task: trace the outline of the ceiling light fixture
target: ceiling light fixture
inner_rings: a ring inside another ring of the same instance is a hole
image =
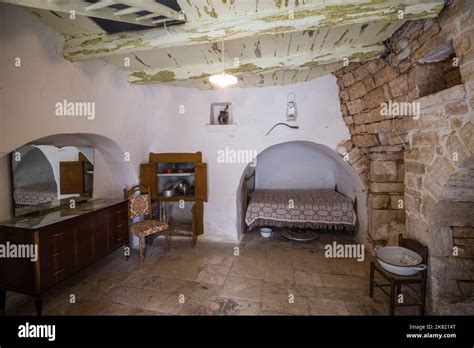
[[[225,88],[229,86],[235,85],[238,81],[237,77],[231,74],[226,73],[224,69],[221,73],[211,75],[209,78],[209,82],[214,85],[221,88]],[[224,41],[222,41],[222,63],[224,67]]]

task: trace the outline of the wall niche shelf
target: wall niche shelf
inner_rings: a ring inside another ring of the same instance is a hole
[[[224,132],[235,131],[237,128],[237,124],[234,122],[233,107],[232,103],[228,102],[217,102],[211,104],[210,109],[210,119],[208,124],[206,124],[206,130],[209,132]],[[228,122],[225,124],[219,124],[218,118],[221,111],[225,110],[226,106],[228,106],[227,113],[228,111]]]
[[[157,176],[160,177],[186,177],[194,175],[194,173],[158,173]]]
[[[222,125],[216,124],[206,124],[206,130],[209,132],[232,132],[237,130],[237,124],[235,123],[231,124]]]

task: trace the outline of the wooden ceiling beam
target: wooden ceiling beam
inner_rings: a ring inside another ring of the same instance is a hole
[[[65,58],[74,61],[153,49],[160,49],[228,40],[239,39],[268,34],[277,34],[364,23],[377,22],[391,22],[402,19],[409,20],[434,17],[441,11],[444,5],[444,0],[398,0],[351,2],[341,0],[337,2],[302,5],[290,10],[275,10],[236,17],[189,22],[182,25],[136,32],[121,33],[109,35],[103,34],[81,38],[70,38],[65,42],[64,54]]]
[[[337,63],[343,64],[345,58],[347,58],[347,62],[357,62],[378,57],[385,52],[385,46],[381,44],[370,46],[338,49],[325,52],[315,53],[309,52],[302,54],[279,57],[274,56],[241,61],[236,68],[234,65],[234,60],[230,60],[225,64],[220,63],[178,67],[179,68],[154,69],[139,71],[134,71],[129,74],[129,82],[133,84],[138,84],[159,83],[176,81],[193,80],[205,78],[213,74],[222,72],[223,70],[236,76],[243,76],[249,74],[259,74],[283,70],[296,70],[312,68],[325,65]]]

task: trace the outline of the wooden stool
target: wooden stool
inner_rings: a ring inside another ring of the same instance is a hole
[[[402,276],[389,272],[381,267],[380,265],[372,261],[370,267],[370,287],[369,296],[373,299],[374,287],[380,288],[384,294],[388,296],[390,300],[390,307],[389,314],[393,317],[395,311],[395,307],[404,307],[419,306],[421,316],[425,314],[426,291],[427,277],[427,269],[423,270],[411,276]],[[403,285],[407,285],[409,284],[420,284],[421,292],[418,301],[411,303],[397,303],[397,298],[401,291]],[[409,249],[419,254],[422,258],[422,263],[427,264],[428,252],[428,248],[416,240],[403,238],[402,234],[399,234],[399,246]],[[375,281],[375,271],[381,275],[389,283],[380,284]],[[383,287],[390,287],[390,292],[386,291]]]

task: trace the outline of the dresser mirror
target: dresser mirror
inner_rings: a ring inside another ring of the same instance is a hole
[[[94,165],[94,149],[90,147],[39,145],[30,144],[20,147],[11,153],[11,187],[13,211],[14,216],[20,216],[59,206],[63,204],[69,204],[70,198],[74,197],[78,200],[84,200],[88,198],[92,198]]]

